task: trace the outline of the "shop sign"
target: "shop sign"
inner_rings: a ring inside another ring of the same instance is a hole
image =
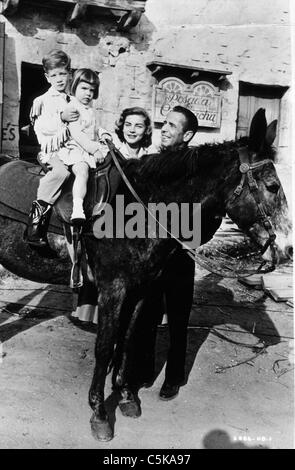
[[[179,105],[190,109],[197,117],[199,122],[199,126],[214,128],[219,128],[221,121],[221,94],[217,90],[210,82],[202,81],[196,82],[191,85],[187,85],[181,80],[175,77],[171,77],[161,80],[158,85],[154,86],[153,107],[153,120],[156,122],[163,122],[168,112],[175,106]]]

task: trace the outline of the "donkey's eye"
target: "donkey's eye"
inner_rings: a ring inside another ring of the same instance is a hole
[[[270,182],[265,184],[267,185],[266,186],[267,190],[273,193],[277,193],[279,191],[280,187],[279,183],[275,182]]]

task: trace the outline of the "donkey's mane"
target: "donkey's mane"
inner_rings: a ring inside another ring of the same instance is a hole
[[[132,177],[138,178],[147,182],[157,182],[155,183],[168,182],[177,179],[194,177],[196,174],[200,177],[216,174],[220,174],[224,168],[236,168],[233,164],[238,158],[237,148],[243,146],[247,146],[249,140],[246,136],[234,141],[225,141],[221,143],[207,143],[194,147],[190,147],[177,151],[166,151],[156,154],[145,155],[140,159],[131,159],[126,162],[125,169],[127,174]],[[274,150],[271,147],[263,149],[263,153],[267,154],[269,158],[274,159]]]
[[[144,155],[140,160],[136,159],[131,159],[127,161],[124,168],[126,172],[129,176],[138,177],[148,182],[163,182],[171,181],[175,179],[188,178],[198,175],[207,174],[224,165],[228,159],[233,159],[237,157],[235,150],[242,143],[239,141],[229,141],[221,143],[205,144],[195,147],[191,147],[177,151],[167,151],[157,154]]]

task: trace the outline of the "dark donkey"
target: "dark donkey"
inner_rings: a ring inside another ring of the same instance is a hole
[[[275,137],[276,121],[267,127],[264,110],[259,110],[252,121],[249,142],[227,142],[220,144],[204,145],[183,152],[148,156],[144,157],[139,161],[128,161],[124,170],[133,187],[146,206],[149,201],[168,204],[172,202],[199,202],[202,206],[202,229],[201,244],[210,240],[220,225],[223,216],[227,213],[240,228],[251,235],[262,248],[273,244],[274,236],[273,230],[278,234],[284,234],[280,239],[286,241],[291,230],[286,211],[286,200],[272,161],[274,155],[271,146]],[[148,291],[150,283],[161,271],[177,244],[173,239],[158,238],[132,239],[108,239],[98,240],[94,237],[85,235],[85,242],[91,267],[99,293],[98,298],[100,309],[97,340],[95,349],[96,363],[93,379],[89,394],[89,401],[93,411],[91,422],[93,436],[100,440],[110,440],[114,435],[104,406],[104,389],[107,372],[110,365],[114,364],[113,384],[122,392],[122,397],[128,395],[128,406],[125,402],[121,409],[126,416],[139,416],[137,397],[134,392],[136,388],[136,378],[126,372],[122,365],[137,359],[128,357],[131,352],[132,336],[140,310],[141,300]],[[122,317],[122,305],[125,298],[133,299],[129,303],[137,306]],[[123,183],[118,192],[125,195],[127,202],[134,199]],[[114,352],[115,343],[120,353]],[[281,243],[281,250],[286,247]]]
[[[227,213],[241,229],[251,234],[260,246],[264,246],[271,234],[271,228],[267,227],[267,215],[280,243],[279,248],[284,251],[291,229],[287,214],[287,206],[285,197],[273,163],[273,152],[271,146],[275,137],[275,122],[267,128],[264,110],[259,110],[253,119],[248,142],[230,142],[202,146],[177,153],[145,156],[140,160],[130,160],[124,166],[125,174],[144,203],[197,202],[202,204],[202,243],[209,241],[220,225],[223,216]],[[112,238],[98,239],[90,233],[85,233],[84,240],[98,293],[98,301],[100,308],[98,331],[95,349],[96,363],[89,399],[93,412],[91,422],[93,435],[100,440],[110,440],[114,435],[105,409],[104,398],[105,381],[108,370],[115,363],[114,381],[119,390],[129,390],[130,402],[136,416],[138,404],[133,394],[134,386],[130,377],[125,379],[124,368],[113,359],[117,357],[128,363],[128,353],[141,299],[145,296],[151,282],[161,271],[177,244],[172,238]],[[63,236],[49,233],[49,242],[60,258],[46,260],[27,246],[23,239],[24,224],[23,215],[19,218],[11,213],[7,215],[3,208],[4,214],[0,216],[0,261],[8,269],[24,277],[42,282],[68,283],[70,266]],[[240,157],[250,159],[253,174],[259,186],[254,196],[245,177],[249,174],[245,165],[240,169]],[[9,171],[13,164],[9,163],[0,169],[0,183],[15,190],[16,181],[9,181]],[[135,200],[126,185],[122,182],[117,193],[124,196],[127,203]],[[129,298],[138,307],[121,316],[123,301]],[[263,205],[266,215],[262,217],[258,199]],[[234,190],[245,180],[239,195]],[[115,344],[120,355],[114,354]]]

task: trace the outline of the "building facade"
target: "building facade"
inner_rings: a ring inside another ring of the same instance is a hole
[[[121,110],[131,106],[143,106],[150,112],[154,123],[154,143],[158,144],[161,123],[171,106],[179,104],[192,108],[198,116],[201,125],[193,143],[218,142],[248,134],[251,117],[260,106],[265,108],[268,122],[278,118],[278,130],[275,144],[278,150],[277,166],[286,191],[290,195],[291,154],[290,150],[291,128],[291,35],[289,0],[168,0],[110,0],[74,1],[6,0],[0,2],[1,11],[0,20],[0,101],[2,108],[2,132],[1,141],[2,153],[28,158],[35,150],[35,141],[20,130],[28,123],[29,108],[33,98],[46,90],[41,64],[42,56],[55,47],[62,49],[71,56],[73,68],[88,67],[99,72],[101,84],[99,97],[94,104],[101,126],[112,131]]]

